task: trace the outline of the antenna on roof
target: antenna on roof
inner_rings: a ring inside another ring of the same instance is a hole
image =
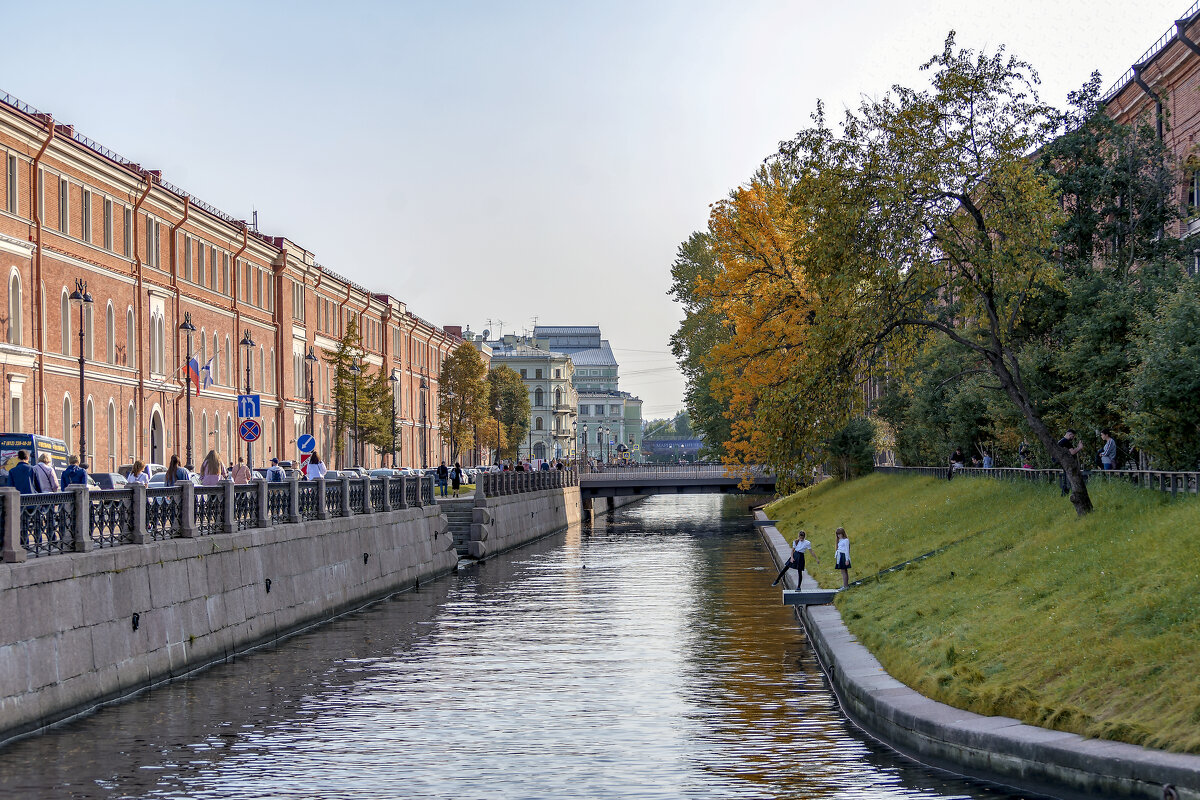
[[[258,221],[257,223],[258,214],[257,210],[252,208],[252,228],[256,234],[258,231]]]

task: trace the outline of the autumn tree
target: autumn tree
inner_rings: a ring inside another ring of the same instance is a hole
[[[334,435],[336,462],[339,468],[344,467],[345,456],[346,432],[354,423],[355,396],[362,402],[365,397],[365,381],[360,367],[364,353],[355,318],[351,316],[335,351],[323,351],[322,357],[333,369],[333,383],[332,392],[335,410]],[[363,406],[359,406],[359,424],[363,422]],[[357,464],[357,456],[353,460]]]
[[[500,437],[499,444],[501,458],[517,458],[519,450],[519,444],[527,436],[531,409],[527,388],[524,382],[516,371],[505,365],[500,365],[492,369],[488,374],[489,392],[488,404],[492,415],[498,413],[494,410],[499,407]],[[494,416],[491,425],[495,423]]]
[[[466,341],[456,347],[444,361],[439,375],[438,398],[438,424],[442,440],[450,446],[450,463],[459,463],[459,453],[475,446],[475,433],[491,416],[489,412],[489,385],[487,379],[487,368],[475,347]]]

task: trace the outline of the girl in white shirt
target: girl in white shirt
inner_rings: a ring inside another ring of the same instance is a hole
[[[848,571],[851,567],[849,546],[849,542],[844,528],[838,527],[835,532],[836,544],[836,550],[835,561],[836,567],[842,574],[843,588],[848,588]]]
[[[789,569],[796,569],[798,573],[797,588],[801,587],[805,565],[805,552],[811,552],[814,558],[819,564],[819,558],[817,558],[812,548],[812,543],[806,539],[806,532],[802,530],[797,533],[797,538],[793,546],[792,554],[772,584],[775,587],[783,578]]]

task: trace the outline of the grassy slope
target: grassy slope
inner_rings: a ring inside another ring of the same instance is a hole
[[[832,566],[835,526],[845,526],[852,545],[852,581],[957,540],[946,552],[854,588],[836,602],[849,628],[894,677],[931,698],[982,714],[1010,716],[1032,724],[1171,750],[1200,753],[1200,499],[1172,500],[1158,492],[1096,481],[1090,486],[1097,511],[1080,520],[1057,488],[966,477],[948,481],[929,478],[873,475],[846,484],[830,481],[773,503],[767,510],[791,542],[797,529],[806,529],[822,562],[808,569],[824,587],[841,584]]]

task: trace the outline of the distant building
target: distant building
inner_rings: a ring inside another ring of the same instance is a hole
[[[574,458],[574,452],[577,394],[573,385],[575,368],[569,355],[549,350],[529,338],[510,335],[499,340],[483,343],[491,352],[491,369],[505,364],[520,375],[529,392],[531,411],[530,431],[518,447],[521,456],[541,459],[556,458]]]

